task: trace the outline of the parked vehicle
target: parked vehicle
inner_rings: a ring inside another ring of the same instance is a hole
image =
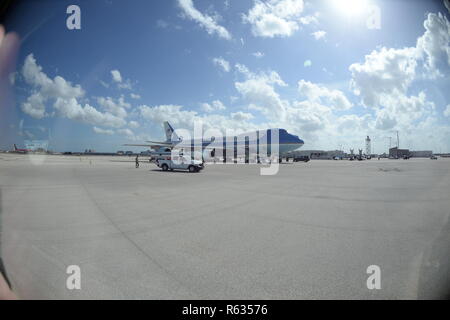
[[[192,173],[194,172],[198,172],[204,169],[204,165],[202,161],[193,159],[188,156],[181,155],[179,156],[169,157],[165,159],[158,159],[154,162],[164,171],[168,171],[169,170],[173,171],[174,169],[181,170],[187,170]]]
[[[301,162],[306,162],[310,161],[310,157],[308,156],[298,156],[293,158],[293,162],[298,162],[303,161]]]

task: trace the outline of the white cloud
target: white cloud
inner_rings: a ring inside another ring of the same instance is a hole
[[[306,97],[311,101],[329,105],[335,109],[342,110],[351,109],[352,105],[341,91],[335,89],[331,90],[327,88],[307,81],[301,80],[298,84],[300,94]]]
[[[424,92],[420,92],[417,96],[407,96],[403,94],[383,95],[380,102],[381,108],[377,108],[376,113],[377,117],[376,122],[376,128],[383,130],[388,130],[396,128],[405,130],[414,128],[415,121],[432,115],[435,108],[434,103],[427,101],[426,96]]]
[[[142,97],[138,94],[130,93],[130,97],[133,99],[139,99]]]
[[[259,52],[253,52],[255,53],[251,54],[257,58],[261,58],[264,57],[264,53],[257,51]]]
[[[300,23],[305,25],[314,24],[318,24],[318,13],[314,14],[316,15],[311,15],[303,17],[300,18]]]
[[[250,113],[246,113],[241,111],[237,111],[239,112],[231,113],[231,118],[235,120],[250,120],[254,118],[254,116]]]
[[[102,129],[94,126],[93,129],[93,130],[95,133],[100,134],[113,135],[114,133],[114,131],[110,129]]]
[[[161,105],[153,107],[143,105],[139,107],[139,109],[142,117],[146,120],[151,121],[155,123],[161,123],[169,119],[171,120],[171,124],[177,126],[183,123],[191,123],[197,114],[196,112],[192,111],[188,111],[182,110],[183,107],[179,105]]]
[[[22,111],[34,118],[39,119],[45,118],[46,114],[45,100],[44,98],[40,92],[35,92],[27,98],[26,102],[23,103],[21,107]]]
[[[273,0],[262,2],[264,1],[255,0],[254,5],[249,11],[247,15],[243,14],[243,22],[252,24],[252,33],[256,36],[264,37],[287,36],[291,36],[299,27],[298,22],[304,7],[303,0]]]
[[[132,89],[132,85],[130,80],[128,79],[124,80],[119,70],[112,70],[111,73],[113,81],[117,84],[118,88],[122,89],[126,89],[130,90]]]
[[[113,81],[118,82],[118,83],[122,82],[122,78],[121,73],[117,70],[111,70],[111,73]]]
[[[144,119],[154,124],[161,125],[162,122],[166,120],[170,120],[172,126],[176,129],[184,129],[192,131],[193,126],[195,121],[203,122],[204,131],[212,128],[221,130],[224,133],[226,129],[238,132],[246,132],[257,128],[255,125],[247,121],[248,116],[244,114],[241,118],[237,115],[234,117],[216,114],[200,115],[194,111],[185,110],[183,106],[177,105],[162,105],[150,107],[150,106],[143,105],[139,107],[141,115]]]
[[[356,132],[363,132],[367,130],[369,126],[371,119],[370,115],[359,116],[354,114],[348,115],[343,115],[338,118],[336,123],[338,132],[342,133],[346,133],[353,134]]]
[[[24,76],[25,82],[33,88],[33,92],[22,105],[22,110],[30,116],[40,119],[48,115],[45,105],[51,101],[54,101],[53,106],[59,116],[70,119],[99,126],[114,127],[120,127],[126,124],[124,120],[108,112],[103,113],[86,103],[84,107],[76,100],[84,96],[84,90],[78,85],[73,85],[60,76],[51,79],[42,71],[42,67],[37,64],[33,54],[29,54],[26,58],[22,70],[22,75]]]
[[[354,63],[349,68],[352,74],[351,85],[355,94],[360,96],[364,106],[371,108],[376,112],[374,121],[375,129],[382,130],[400,130],[407,133],[412,137],[417,134],[418,128],[422,127],[432,131],[431,127],[439,127],[434,103],[427,100],[425,92],[421,91],[416,95],[411,94],[414,81],[420,78],[420,70],[426,70],[426,77],[441,75],[449,70],[450,60],[449,61],[450,26],[448,20],[442,15],[429,13],[424,23],[425,32],[417,41],[416,46],[400,49],[387,48],[383,47],[365,56],[365,63]],[[426,136],[427,132],[423,131],[419,134]]]
[[[139,128],[140,126],[138,122],[136,121],[129,121],[128,125],[132,128]]]
[[[443,116],[450,117],[450,104],[448,105],[447,106],[443,113],[445,115]]]
[[[352,75],[351,85],[356,95],[360,95],[365,106],[372,107],[379,106],[381,94],[388,94],[399,93],[404,94],[416,75],[416,48],[392,49],[382,47],[379,51],[374,51],[365,57],[365,61],[363,64],[357,63],[351,65],[349,69]]]
[[[426,30],[424,34],[417,41],[417,45],[418,53],[421,54],[426,61],[425,66],[427,70],[431,71],[433,76],[437,76],[442,75],[442,71],[449,75],[450,65],[450,22],[448,21],[446,16],[439,13],[437,14],[429,13],[424,23],[424,26]]]
[[[211,104],[207,103],[203,103],[201,106],[203,111],[208,112],[212,112],[216,111],[225,110],[226,108],[220,100],[214,100]]]
[[[230,70],[230,66],[229,62],[221,57],[218,57],[213,59],[213,63],[217,66],[221,67],[225,72],[229,72]]]
[[[67,100],[68,99],[57,98],[54,104],[54,108],[55,108],[59,116],[69,119],[90,124],[95,125],[101,126],[118,128],[123,126],[127,123],[123,119],[113,115],[109,113],[102,113],[93,107],[87,104],[83,107],[79,104],[75,98]]]
[[[316,40],[318,40],[324,38],[326,36],[326,32],[322,30],[318,30],[320,31],[316,31],[310,34],[313,35]]]
[[[312,64],[311,60],[305,60],[304,63],[304,67],[310,67]]]
[[[84,90],[78,85],[74,86],[63,78],[57,75],[54,79],[50,79],[42,70],[42,67],[37,64],[33,54],[29,54],[25,59],[22,69],[22,74],[26,82],[34,88],[34,91],[21,106],[23,112],[35,118],[40,119],[47,116],[46,109],[46,102],[50,99],[62,98],[65,99],[78,98],[84,96]]]
[[[54,98],[59,97],[68,99],[73,98],[78,98],[84,96],[84,90],[78,85],[74,86],[63,78],[57,75],[52,81],[42,70],[42,67],[37,64],[33,54],[29,54],[26,58],[22,70],[22,74],[26,82],[34,87],[39,89],[44,99],[49,98]]]
[[[240,65],[239,63],[235,65],[236,70],[241,73],[246,75],[246,76],[250,75],[250,71],[249,70],[245,65],[241,64]]]
[[[228,40],[231,39],[231,35],[226,28],[218,24],[217,19],[202,13],[195,8],[192,0],[178,0],[178,3],[183,12],[186,17],[196,22],[207,31],[208,34],[216,34],[220,37]]]
[[[101,97],[97,98],[97,102],[98,102],[100,106],[102,106],[104,110],[109,112],[114,115],[121,118],[125,118],[127,117],[127,113],[126,109],[128,109],[132,106],[130,104],[124,101],[124,99],[123,95],[116,101],[110,97]]]
[[[117,133],[124,135],[130,138],[130,137],[134,137],[134,134],[132,130],[128,129],[121,129],[117,130]]]
[[[250,103],[249,108],[261,111],[265,115],[277,114],[283,120],[286,116],[286,110],[287,102],[283,101],[275,90],[274,85],[283,86],[287,86],[278,73],[273,71],[266,73],[261,73],[257,74],[250,72],[244,65],[237,65],[238,70],[247,78],[241,82],[235,82],[235,87],[245,100]]]

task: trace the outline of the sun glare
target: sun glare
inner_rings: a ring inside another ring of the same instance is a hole
[[[351,16],[357,16],[363,13],[367,8],[368,4],[366,0],[332,0],[334,7],[340,12],[346,15]]]

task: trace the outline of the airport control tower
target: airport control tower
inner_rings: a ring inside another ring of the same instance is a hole
[[[365,141],[366,143],[366,155],[371,155],[371,140],[369,136],[368,135]]]

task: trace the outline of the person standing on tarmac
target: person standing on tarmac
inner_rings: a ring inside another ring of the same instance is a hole
[[[135,161],[136,165],[136,168],[139,168],[139,155],[136,155]]]

